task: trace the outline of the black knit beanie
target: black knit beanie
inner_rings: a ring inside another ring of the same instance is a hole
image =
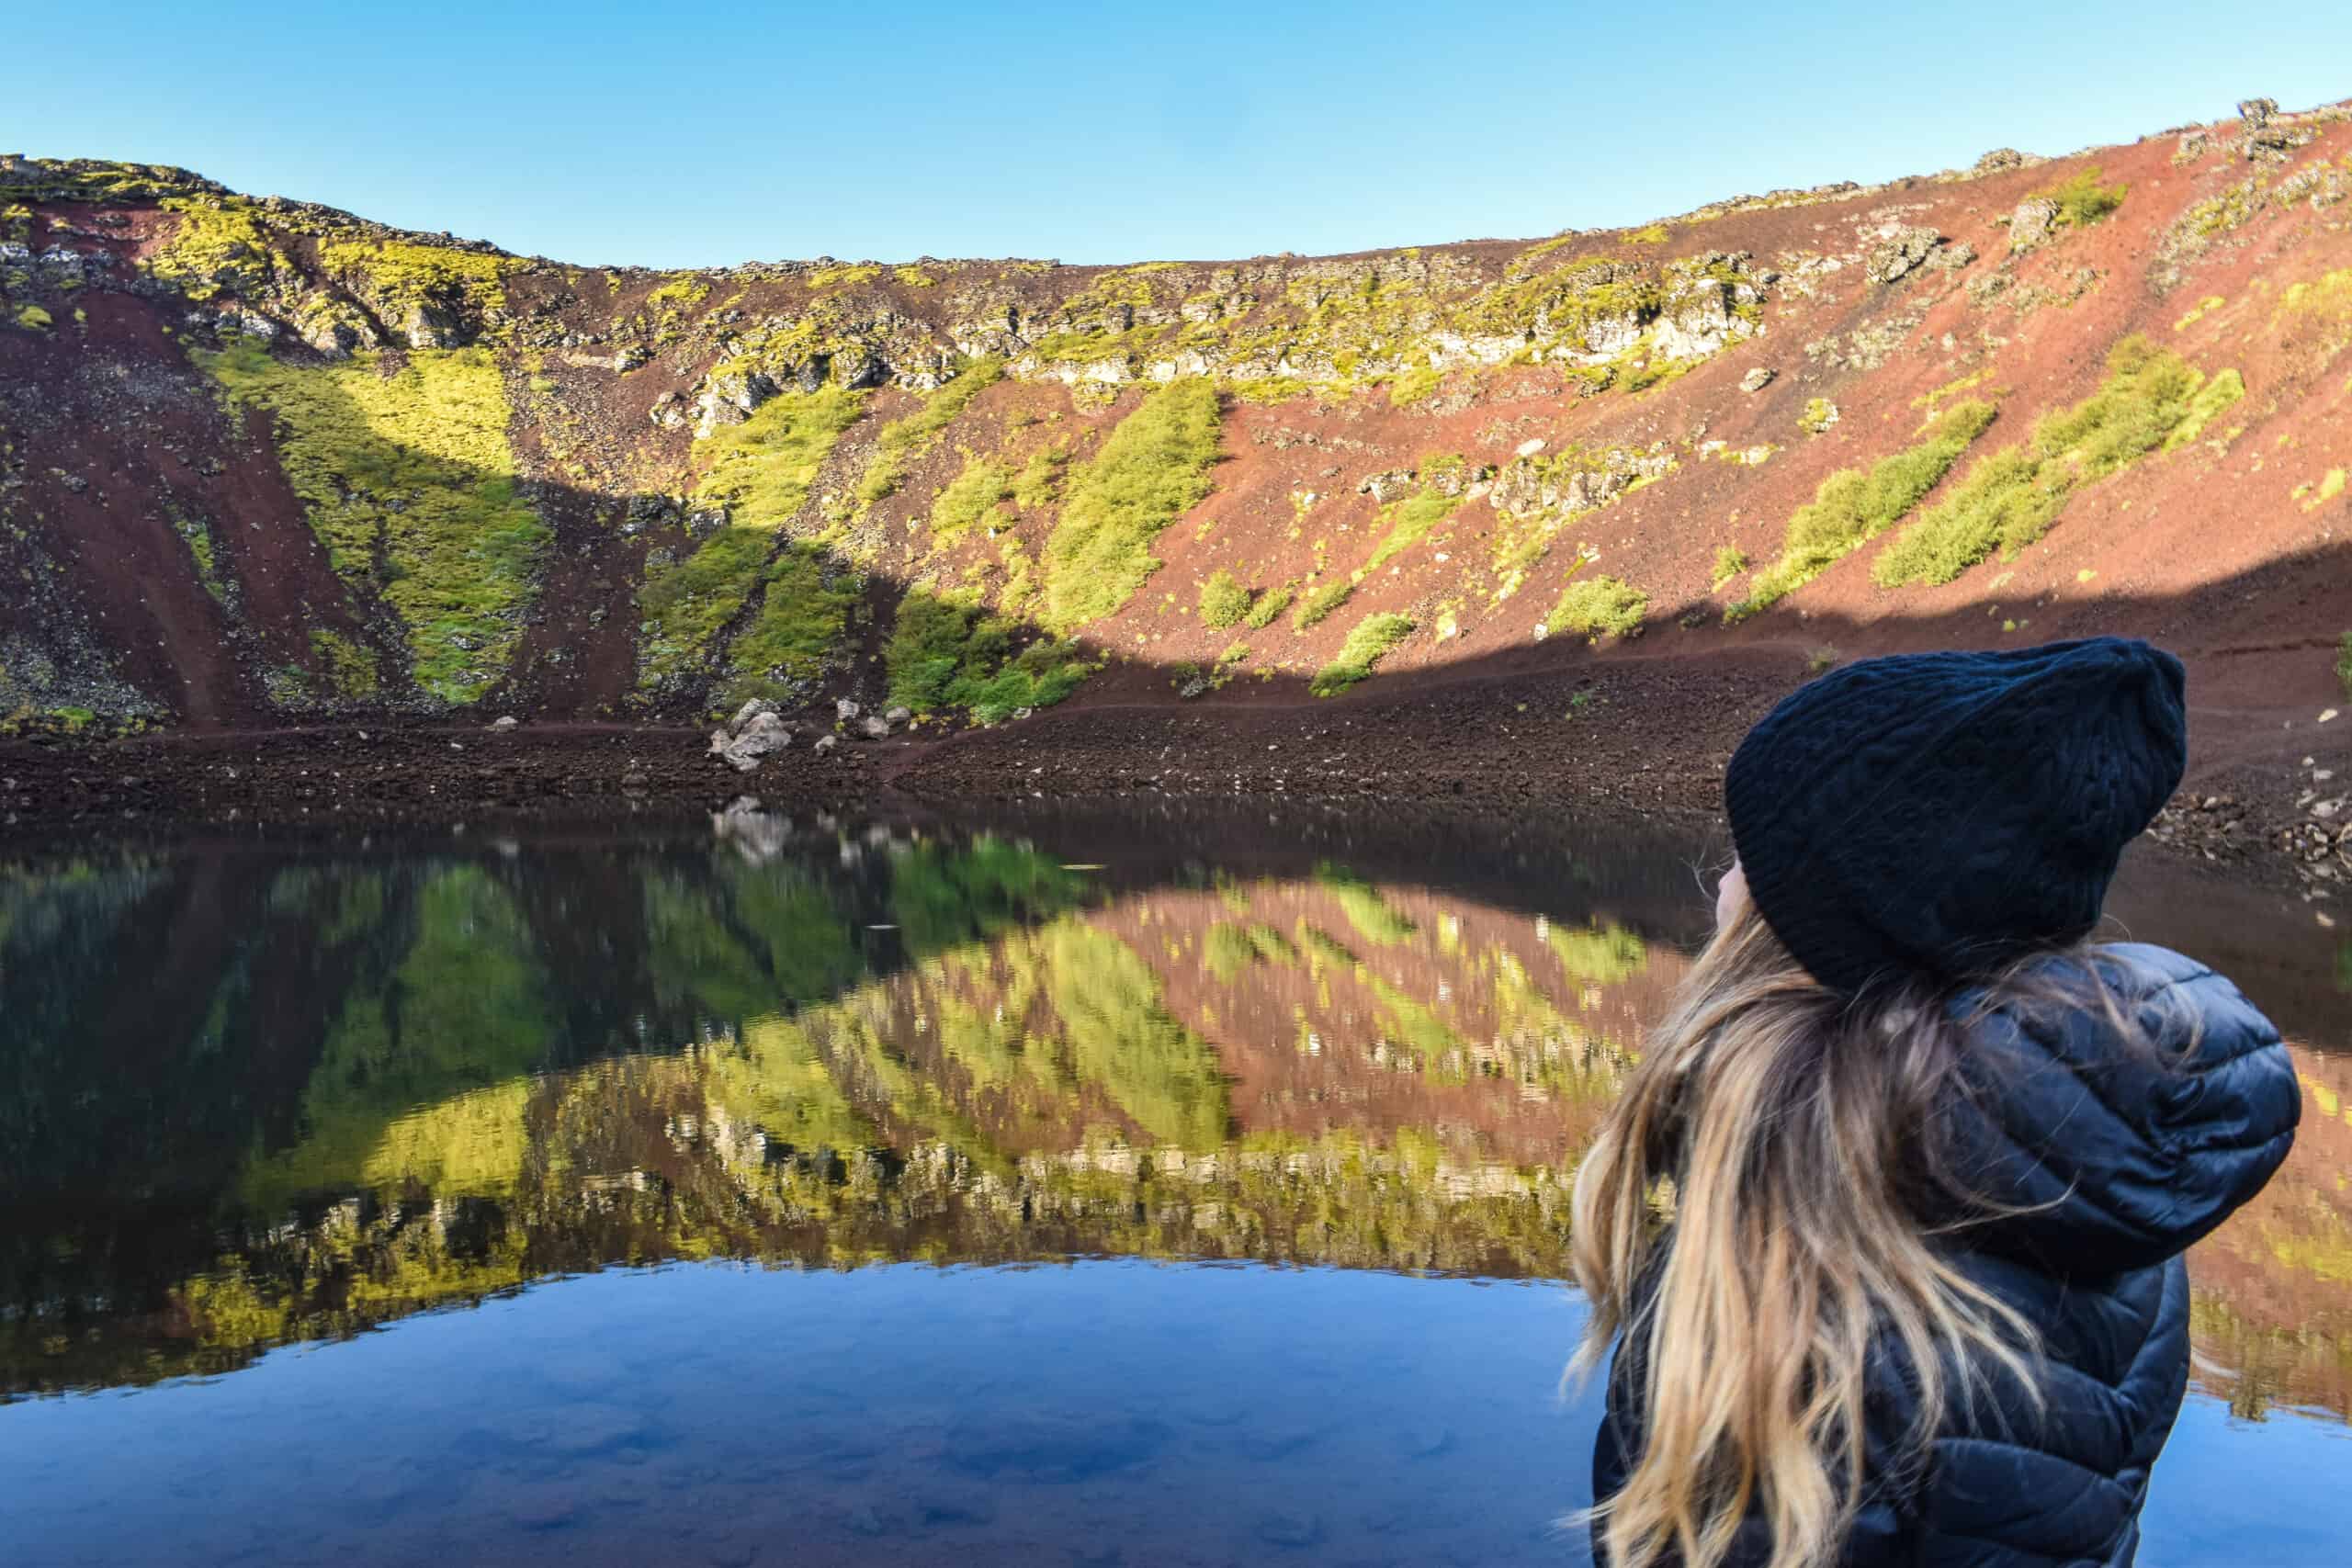
[[[2041,946],[2075,941],[2094,927],[2122,847],[2147,826],[2178,785],[2186,762],[2184,671],[2177,659],[2142,641],[2100,637],[2004,652],[1943,652],[1860,660],[1811,682],[1780,704],[1739,745],[1725,773],[1725,809],[1750,894],[1771,930],[1816,979],[1849,995],[1886,975],[1962,979]]]

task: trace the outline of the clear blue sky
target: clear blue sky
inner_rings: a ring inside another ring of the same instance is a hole
[[[2240,96],[2273,96],[2290,107],[2352,96],[2352,1],[2021,0],[1821,0],[1811,6],[1661,3],[1318,4],[991,5],[967,0],[767,6],[429,0],[401,5],[101,2],[26,6],[8,22],[0,150],[180,164],[255,194],[279,193],[581,264],[702,265],[792,257],[1035,256],[1093,262],[1317,253],[1638,222],[1744,191],[1939,170],[2000,144],[2054,153],[2228,114]]]

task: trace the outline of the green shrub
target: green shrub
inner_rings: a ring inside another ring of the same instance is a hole
[[[2335,668],[2335,672],[2348,700],[2352,700],[2352,631],[2346,631],[2340,639]]]
[[[1442,380],[1440,372],[1426,367],[1414,367],[1401,371],[1389,382],[1389,399],[1393,406],[1401,408],[1427,400],[1437,391]]]
[[[1364,564],[1352,576],[1359,582],[1422,539],[1461,504],[1460,494],[1449,496],[1433,488],[1424,488],[1409,498],[1386,506],[1381,514],[1391,525]],[[1460,458],[1452,459],[1458,468]]]
[[[827,557],[815,547],[795,543],[765,568],[763,597],[750,625],[737,636],[728,656],[734,674],[726,699],[732,704],[752,696],[786,697],[823,671],[846,629],[850,614],[862,594],[856,580],[846,572],[829,579]]]
[[[1750,563],[1747,552],[1736,546],[1726,545],[1719,548],[1715,557],[1712,577],[1712,587],[1719,590],[1731,581],[1747,570]]]
[[[1219,628],[1229,627],[1240,622],[1250,609],[1250,593],[1227,570],[1219,569],[1200,585],[1198,606],[1200,619],[1204,626]]]
[[[1574,633],[1598,640],[1601,636],[1632,637],[1641,630],[1647,604],[1647,594],[1615,577],[1601,575],[1571,579],[1544,622],[1547,636]]]
[[[1262,629],[1278,618],[1292,603],[1295,595],[1295,587],[1287,583],[1261,596],[1244,617],[1245,624],[1251,629]]]
[[[1090,675],[1093,667],[1069,646],[1047,638],[1013,653],[1012,644],[1019,627],[1014,620],[987,615],[976,603],[919,590],[910,591],[900,604],[892,636],[884,651],[890,700],[925,713],[961,707],[981,723],[996,723],[1018,708],[1048,706],[1064,699]]]
[[[1015,491],[1014,477],[1009,466],[993,458],[971,457],[958,476],[941,491],[930,514],[930,525],[935,540],[950,540],[981,523],[1002,502],[1012,499]]]
[[[2239,401],[2246,392],[2243,376],[2233,367],[2218,373],[2195,394],[2182,421],[2165,440],[2162,449],[2169,453],[2195,443],[2213,417]]]
[[[1340,578],[1311,592],[1300,602],[1293,619],[1295,628],[1304,630],[1317,624],[1344,604],[1353,592],[1355,583]]]
[[[863,395],[830,384],[812,393],[787,391],[767,400],[741,425],[718,429],[706,443],[713,451],[712,464],[695,492],[698,501],[726,507],[729,524],[679,560],[648,567],[639,600],[644,636],[640,685],[650,686],[695,663],[743,607],[770,571],[778,532],[799,512],[823,463],[863,409]],[[763,671],[788,665],[804,677],[824,655],[812,652],[821,623],[833,626],[823,648],[839,636],[839,618],[812,600],[804,605],[800,591],[810,580],[806,563],[775,560],[775,581],[754,626],[740,637],[731,661],[739,682],[757,688]]]
[[[1871,466],[1839,470],[1822,481],[1812,502],[1797,511],[1787,526],[1781,556],[1752,576],[1747,596],[1726,611],[1726,622],[1735,622],[1760,611],[1815,578],[1842,557],[1886,530],[1912,509],[1948,473],[1970,444],[1992,423],[1996,411],[1987,402],[1967,399],[1937,417],[1923,440]]]
[[[1014,481],[1013,497],[1016,505],[1023,511],[1038,510],[1050,503],[1059,494],[1064,470],[1071,457],[1069,447],[1057,445],[1032,455]]]
[[[1117,613],[1160,564],[1149,549],[1158,534],[1210,492],[1209,470],[1219,456],[1219,415],[1216,389],[1204,378],[1182,378],[1155,391],[1116,426],[1097,455],[1070,479],[1062,513],[1046,547],[1046,623],[1062,633]]]
[[[842,434],[863,412],[864,395],[829,384],[813,394],[789,390],[767,400],[741,425],[719,428],[705,444],[712,452],[711,465],[696,491],[698,499],[726,505],[734,527],[774,530],[798,513],[821,466]]]
[[[2243,380],[2229,371],[2211,381],[2174,353],[2135,334],[2118,343],[2107,359],[2108,377],[2090,398],[2042,419],[2026,440],[1984,458],[1945,499],[1905,529],[1872,563],[1872,577],[1882,587],[1947,584],[1998,549],[2007,558],[2045,536],[2076,488],[2117,471],[2160,447],[2173,445],[2180,430],[2196,427],[2243,395]]]
[[[2097,166],[2078,172],[2059,186],[2036,193],[2058,203],[2058,222],[2081,228],[2100,221],[2120,208],[2129,191],[2126,184],[2106,186],[2098,183],[2102,170]]]
[[[956,378],[927,395],[920,409],[885,426],[876,439],[874,453],[854,493],[861,505],[869,506],[893,493],[904,479],[907,468],[930,447],[941,431],[959,416],[978,395],[1003,377],[1004,360],[993,355],[969,363]]]
[[[1310,693],[1318,697],[1332,696],[1370,677],[1376,663],[1411,635],[1417,625],[1411,617],[1394,613],[1377,613],[1359,623],[1351,632],[1335,659],[1317,671],[1310,682]]]

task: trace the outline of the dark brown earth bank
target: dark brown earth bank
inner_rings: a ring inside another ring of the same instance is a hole
[[[21,839],[113,825],[304,825],[567,818],[726,807],[747,797],[774,808],[856,811],[894,804],[944,813],[1076,805],[1291,806],[1368,824],[1449,818],[1648,818],[1695,834],[1719,830],[1723,765],[1747,728],[1807,674],[1777,657],[1616,660],[1363,693],[1338,701],[1196,706],[1085,704],[997,726],[944,733],[899,724],[885,738],[864,733],[874,715],[826,724],[806,716],[785,722],[792,739],[745,772],[727,761],[703,728],[579,723],[466,724],[405,722],[0,742],[0,836]],[[2283,729],[2249,761],[2240,715],[2216,708],[2195,713],[2193,728],[2230,739],[2207,749],[2149,837],[2162,851],[2222,866],[2251,884],[2299,891],[2323,926],[2352,871],[2352,824],[2338,813],[2339,776],[2315,754],[2284,755],[2344,724]]]

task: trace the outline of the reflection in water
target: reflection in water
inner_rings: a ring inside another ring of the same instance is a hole
[[[1421,875],[1303,857],[1090,865],[1014,837],[814,827],[739,813],[707,829],[526,846],[447,838],[369,850],[190,843],[113,849],[9,867],[0,894],[0,1398],[238,1370],[275,1344],[342,1337],[435,1307],[478,1303],[540,1279],[673,1259],[732,1258],[831,1270],[893,1261],[997,1264],[1090,1257],[1227,1259],[1542,1280],[1566,1274],[1566,1195],[1577,1156],[1684,965],[1698,907],[1676,866],[1626,893],[1579,863],[1524,867],[1517,897],[1442,891]],[[2197,1379],[2243,1417],[2288,1409],[2352,1416],[2352,1057],[2299,1044],[2307,1115],[2293,1159],[2266,1193],[2195,1253]]]

